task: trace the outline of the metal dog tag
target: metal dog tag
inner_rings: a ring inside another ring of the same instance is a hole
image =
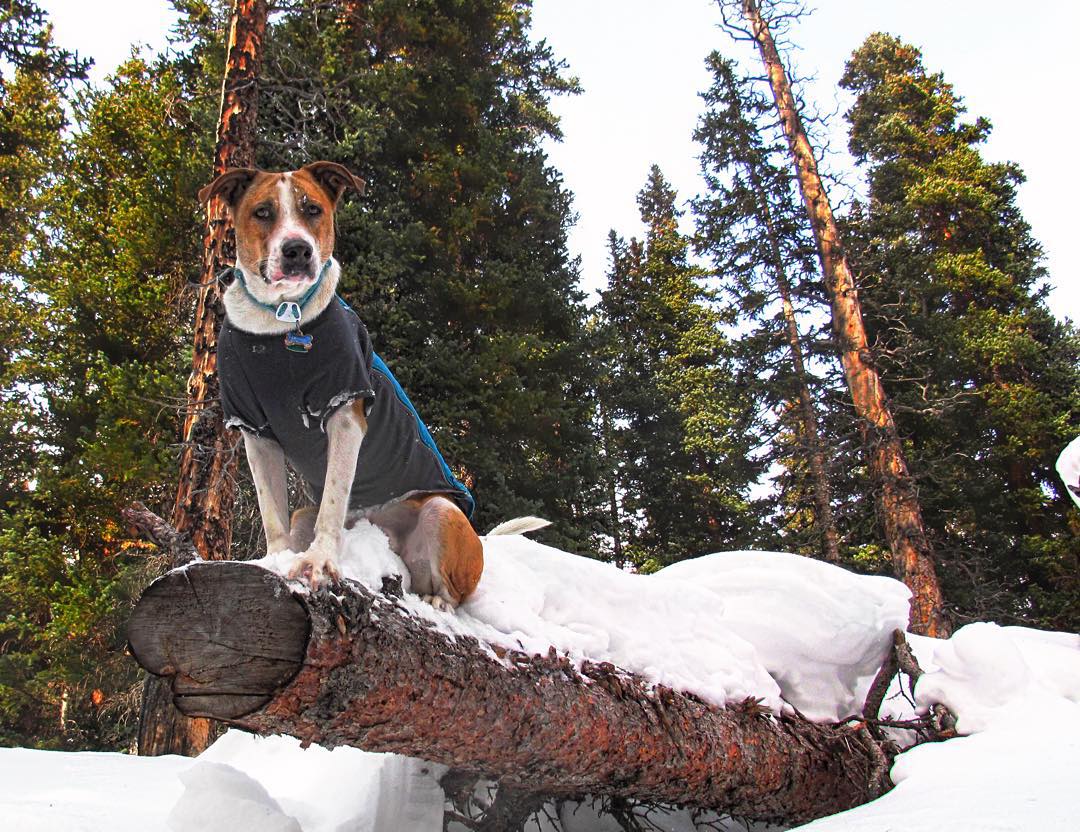
[[[277,307],[276,314],[277,320],[290,323],[295,323],[301,321],[301,310],[299,304],[295,302],[283,302]]]
[[[284,342],[287,350],[300,353],[306,353],[311,350],[313,342],[312,336],[298,331],[291,331],[285,334]]]

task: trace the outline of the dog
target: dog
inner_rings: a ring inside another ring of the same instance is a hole
[[[453,476],[405,393],[373,349],[365,326],[336,294],[341,269],[334,257],[336,209],[346,191],[364,192],[364,182],[342,165],[321,160],[286,173],[234,167],[225,171],[197,194],[201,204],[220,197],[233,216],[236,238],[235,278],[222,295],[226,314],[219,334],[217,354],[222,408],[227,427],[241,430],[258,500],[268,553],[291,549],[299,554],[288,577],[306,579],[314,590],[340,578],[338,557],[343,529],[363,517],[382,529],[410,572],[412,590],[438,609],[453,610],[475,589],[483,569],[483,547],[468,518],[474,503],[468,489]],[[300,473],[317,497],[318,505],[287,513],[286,460]]]

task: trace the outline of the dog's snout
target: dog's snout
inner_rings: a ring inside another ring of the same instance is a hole
[[[282,256],[286,270],[298,270],[307,268],[311,261],[313,253],[313,249],[310,243],[300,238],[292,238],[283,242],[281,248]]]

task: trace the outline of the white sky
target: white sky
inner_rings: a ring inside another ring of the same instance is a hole
[[[969,114],[988,116],[996,128],[983,152],[987,159],[1017,161],[1029,177],[1019,194],[1020,207],[1045,249],[1053,291],[1048,301],[1056,315],[1080,320],[1080,282],[1075,265],[1080,248],[1068,199],[1080,193],[1080,169],[1076,166],[1073,135],[1080,123],[1070,106],[1072,85],[1080,73],[1080,52],[1074,44],[1080,28],[1080,4],[1072,0],[1042,0],[1033,15],[1004,0],[820,0],[819,8],[792,33],[801,50],[797,62],[802,74],[817,77],[809,95],[823,113],[836,112],[831,140],[832,166],[840,171],[847,165],[842,114],[848,103],[836,86],[847,57],[871,31],[888,31],[921,48],[928,70],[941,71],[967,103]],[[635,197],[652,163],[657,163],[685,200],[700,190],[696,146],[690,137],[702,108],[698,94],[709,85],[703,59],[714,48],[757,68],[747,44],[735,44],[717,28],[720,13],[710,0],[534,0],[534,37],[545,37],[583,83],[584,95],[554,101],[566,139],[547,148],[553,164],[563,172],[580,219],[570,238],[571,253],[581,255],[583,286],[594,290],[605,282],[607,231],[613,227],[625,236],[640,233]],[[135,41],[161,48],[172,16],[166,0],[116,0],[94,3],[83,0],[37,0],[52,15],[57,43],[95,59],[97,81],[124,58]]]

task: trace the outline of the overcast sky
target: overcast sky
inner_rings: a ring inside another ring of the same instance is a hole
[[[847,57],[872,31],[887,31],[921,48],[928,68],[941,71],[966,102],[970,114],[989,117],[995,129],[983,152],[988,159],[1018,162],[1029,178],[1020,190],[1020,207],[1045,249],[1053,287],[1049,305],[1059,317],[1080,318],[1080,284],[1075,266],[1080,250],[1080,235],[1073,227],[1078,212],[1065,201],[1080,193],[1080,169],[1075,162],[1074,137],[1079,122],[1071,107],[1075,79],[1080,75],[1080,51],[1074,43],[1080,28],[1080,4],[1072,0],[1047,0],[1031,6],[1036,15],[1003,0],[820,0],[818,9],[791,34],[801,49],[796,59],[801,74],[817,78],[808,92],[822,113],[834,113],[830,163],[837,170],[848,168],[842,113],[849,104],[836,86]],[[747,44],[734,44],[720,29],[716,3],[704,0],[534,0],[534,37],[545,38],[583,84],[584,94],[554,101],[566,138],[547,147],[553,164],[562,171],[580,219],[570,239],[572,253],[582,257],[582,283],[591,290],[603,284],[606,265],[606,235],[612,227],[627,236],[640,233],[635,198],[652,163],[658,163],[685,200],[700,190],[696,146],[690,138],[702,106],[698,94],[709,85],[703,59],[715,48],[753,68],[756,57]],[[166,0],[37,0],[52,15],[57,43],[96,60],[95,78],[100,81],[138,42],[161,49],[172,17]]]

